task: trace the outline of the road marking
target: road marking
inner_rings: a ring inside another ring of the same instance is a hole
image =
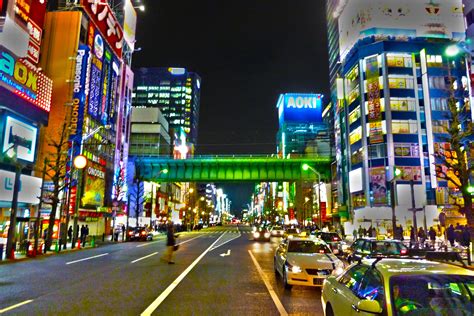
[[[22,302],[11,306],[0,310],[0,314],[2,314],[6,312],[22,306],[30,303],[34,301],[32,300],[27,300]]]
[[[67,264],[65,265],[73,264],[75,263],[84,261],[89,260],[100,257],[108,255],[110,253],[106,253],[102,254],[94,256],[81,259],[65,263]]]
[[[220,254],[221,257],[230,256],[231,252],[231,251],[232,250],[228,249],[227,253]]]
[[[164,239],[164,237],[163,239],[161,235],[160,237],[159,235],[158,240],[149,242],[148,243],[144,243],[136,246],[137,247],[142,247],[147,246],[151,244],[156,243]]]
[[[225,234],[225,232],[218,238],[189,266],[179,276],[153,301],[151,305],[146,308],[141,314],[141,316],[147,316],[152,314],[161,304],[167,297],[179,284],[186,276],[197,264],[210,250]]]
[[[266,287],[269,292],[272,299],[277,308],[280,313],[280,315],[287,316],[288,314],[283,305],[279,299],[276,293],[267,279],[263,271],[258,262],[250,250],[248,250],[249,254],[250,255],[253,262],[256,267],[258,272],[263,280]]]
[[[184,244],[198,238],[202,237],[202,235],[200,236],[198,236],[188,240],[175,244],[178,245]]]
[[[148,258],[157,254],[158,254],[158,252],[154,252],[154,253],[148,255],[140,258],[130,262],[132,263],[132,264],[142,260]]]
[[[227,241],[215,247],[210,250],[211,251],[220,247],[232,241],[241,237],[241,235],[238,236]]]

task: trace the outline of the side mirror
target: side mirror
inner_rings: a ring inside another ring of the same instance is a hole
[[[379,314],[382,313],[382,309],[378,301],[372,300],[362,300],[360,301],[359,301],[356,308],[355,309],[359,311],[375,314]]]

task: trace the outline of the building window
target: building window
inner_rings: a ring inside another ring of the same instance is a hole
[[[391,75],[388,79],[389,83],[389,88],[392,89],[414,89],[413,78],[409,77],[393,77]]]
[[[419,146],[418,144],[410,143],[406,144],[402,143],[395,143],[394,146],[395,157],[419,157]]]
[[[403,98],[391,98],[390,100],[391,110],[394,111],[415,111],[415,107],[416,103],[415,99]]]
[[[412,60],[411,56],[401,55],[396,55],[388,54],[387,57],[387,63],[388,67],[412,67]]]
[[[443,63],[443,60],[441,55],[427,55],[426,59],[428,67],[442,67]]]
[[[358,164],[362,162],[364,157],[363,154],[363,150],[362,148],[352,153],[351,158],[351,164],[354,165]]]
[[[441,76],[432,76],[430,77],[429,78],[429,84],[430,88],[439,89],[445,89],[446,87],[445,77]]]
[[[448,111],[448,100],[444,98],[431,98],[431,109],[434,111]]]
[[[433,133],[448,133],[449,125],[449,121],[447,120],[436,120],[432,121],[432,127]]]
[[[369,159],[382,158],[386,157],[386,145],[384,144],[377,144],[375,145],[370,145],[368,148],[368,157]]]
[[[360,106],[359,106],[349,114],[349,124],[351,124],[359,120],[361,116]]]
[[[417,126],[417,122],[413,120],[392,120],[392,133],[395,134],[416,134],[418,131]]]
[[[362,136],[362,130],[360,126],[357,128],[349,134],[349,141],[351,145],[355,143],[360,140],[361,140]]]

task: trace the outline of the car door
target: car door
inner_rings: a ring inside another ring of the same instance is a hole
[[[280,274],[282,275],[283,271],[282,270],[283,265],[286,260],[287,248],[288,244],[286,240],[285,242],[282,242],[278,247],[275,254],[275,261],[276,267]]]
[[[366,271],[367,271],[369,267],[365,265],[359,264],[361,265],[356,265],[351,268],[337,280],[332,289],[329,289],[334,293],[331,293],[334,300],[330,302],[334,312],[334,315],[352,315],[352,305],[356,298],[354,293],[358,288]]]
[[[369,300],[374,300],[378,302],[382,308],[382,313],[377,315],[387,316],[387,310],[385,298],[385,291],[384,286],[383,279],[379,272],[374,268],[368,269],[363,277],[359,287],[353,292],[355,294],[353,303],[351,304],[352,310],[352,315],[356,316],[374,315],[365,312],[357,311],[357,305],[360,300],[368,299]]]

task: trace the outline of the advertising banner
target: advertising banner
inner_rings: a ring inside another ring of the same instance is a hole
[[[103,124],[107,124],[108,118],[108,108],[110,101],[110,95],[111,65],[112,53],[107,49],[105,49],[102,72],[101,95],[101,100],[99,112],[98,116]]]
[[[30,0],[29,15],[27,22],[27,27],[29,32],[30,38],[29,40],[27,57],[33,64],[37,64],[39,61],[39,57],[42,37],[42,33],[46,11],[47,4],[47,0]]]
[[[20,59],[4,47],[0,45],[0,85],[4,87],[17,95],[31,103],[35,106],[47,112],[50,112],[52,92],[52,80],[47,77],[42,73],[35,70]]]
[[[101,99],[100,100],[101,92],[101,84],[102,66],[102,62],[96,56],[92,56],[91,70],[90,75],[90,89],[88,113],[92,118],[98,119]]]
[[[400,180],[405,181],[410,181],[412,180],[417,181],[421,181],[421,167],[417,166],[413,167],[407,166],[403,166],[399,167],[396,167],[401,170],[401,173]]]
[[[388,201],[387,200],[386,174],[385,167],[376,167],[370,169],[370,182],[371,194],[373,198],[373,206],[387,205]]]
[[[105,167],[91,161],[89,161],[88,165],[84,171],[84,176],[85,180],[84,187],[84,194],[82,198],[82,206],[95,206],[93,207],[103,206],[104,201],[105,189]]]
[[[368,58],[365,60],[366,64],[367,91],[368,107],[368,120],[370,124],[369,135],[369,140],[370,144],[383,143],[382,118],[380,99],[379,72],[378,57],[377,55]]]
[[[78,150],[76,150],[80,145],[82,138],[85,105],[89,94],[89,71],[91,66],[90,63],[91,61],[89,47],[85,45],[80,45],[77,53],[74,79],[73,98],[73,105],[70,126],[70,140],[74,142],[75,151],[73,157],[79,154]]]
[[[20,181],[21,183],[18,198],[18,202],[32,204],[36,205],[40,203],[38,198],[41,194],[42,179],[40,178],[24,175],[20,175]],[[4,170],[0,170],[0,201],[4,201],[11,202],[13,198],[13,188],[15,180],[15,174],[16,173]]]
[[[118,57],[121,58],[122,52],[123,38],[124,34],[121,26],[107,2],[100,2],[96,0],[81,0],[81,4],[86,12],[89,16],[109,45]]]
[[[2,153],[12,158],[16,154],[18,159],[28,162],[34,162],[35,158],[38,131],[38,127],[25,123],[10,116],[6,116],[4,134],[2,148]]]
[[[136,28],[137,18],[137,14],[131,1],[132,0],[125,0],[124,9],[124,38],[131,50],[132,51],[134,50],[135,44]]]
[[[322,105],[323,95],[317,94],[281,94],[277,104],[280,122],[290,122],[313,123],[322,123]]]
[[[421,37],[463,40],[465,36],[464,20],[462,6],[462,0],[400,0],[396,1],[390,0],[352,0],[347,2],[338,20],[339,26],[340,55],[342,60],[359,39],[375,36],[377,38],[392,36],[402,39]]]

